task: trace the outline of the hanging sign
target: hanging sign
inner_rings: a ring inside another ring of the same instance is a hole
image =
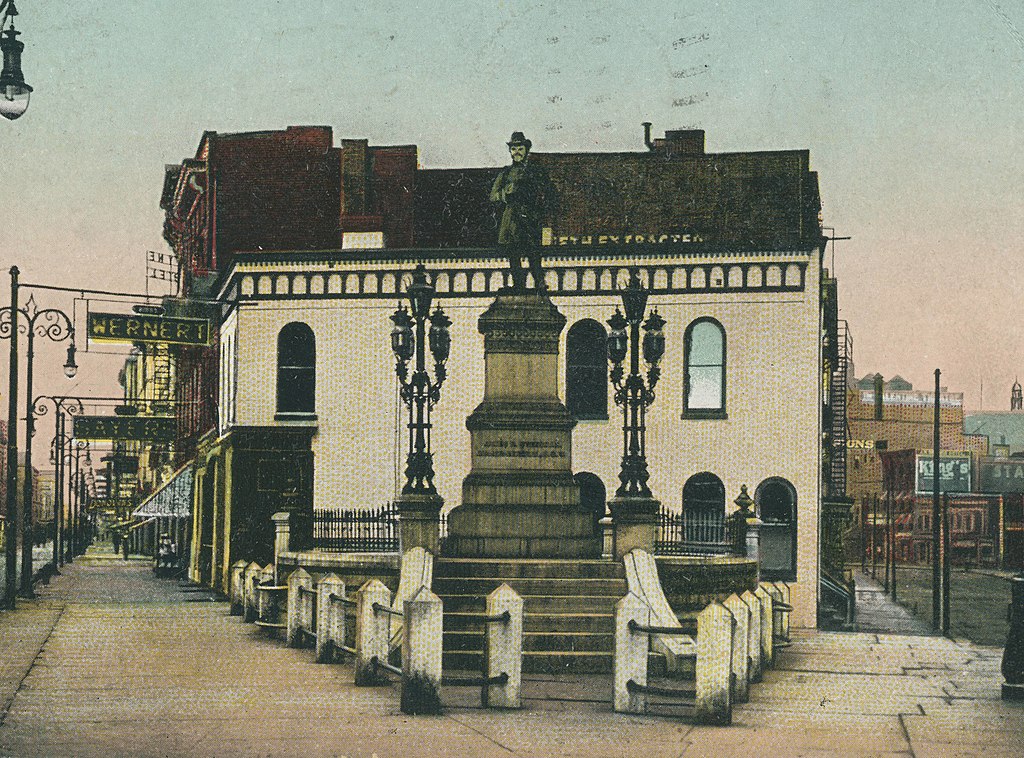
[[[126,440],[160,442],[173,442],[176,435],[176,418],[172,416],[74,416],[73,421],[73,435],[76,440]]]
[[[92,312],[88,314],[87,326],[89,339],[105,341],[195,345],[206,346],[210,344],[210,328],[208,319],[184,318],[156,315],[119,314]]]

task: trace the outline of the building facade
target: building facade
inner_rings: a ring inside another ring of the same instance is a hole
[[[561,337],[559,381],[563,398],[578,420],[572,439],[572,471],[592,476],[610,498],[618,483],[623,421],[607,382],[606,322],[620,302],[618,292],[635,267],[665,323],[667,346],[655,403],[648,413],[648,456],[653,494],[671,509],[731,509],[742,485],[748,485],[758,504],[772,561],[765,571],[792,583],[796,625],[816,624],[819,565],[819,517],[823,493],[823,291],[834,283],[823,269],[817,180],[805,151],[706,154],[702,132],[669,132],[643,152],[532,155],[547,170],[560,200],[544,226],[545,281],[552,300],[569,321]],[[405,462],[405,423],[390,347],[391,315],[417,265],[424,264],[452,324],[448,379],[433,417],[434,480],[448,508],[457,504],[471,460],[466,418],[482,398],[485,362],[476,320],[507,281],[507,260],[494,250],[498,215],[486,198],[498,168],[414,171],[409,208],[413,247],[386,224],[363,223],[354,244],[324,251],[248,251],[235,253],[220,277],[217,298],[226,305],[219,338],[218,426],[197,455],[193,575],[222,588],[231,562],[267,544],[272,510],[310,507],[341,510],[383,505],[399,494]]]

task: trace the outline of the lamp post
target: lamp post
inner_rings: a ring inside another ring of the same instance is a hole
[[[12,120],[19,118],[27,109],[33,88],[26,83],[21,68],[21,55],[25,45],[16,38],[20,33],[14,27],[14,16],[19,15],[13,0],[0,0],[0,50],[3,60],[3,67],[0,71],[0,116]]]
[[[24,308],[18,307],[19,282],[17,266],[10,269],[11,283],[11,305],[0,309],[0,338],[10,339],[9,390],[7,509],[8,522],[17,509],[17,402],[18,360],[17,349],[18,333],[26,335],[26,416],[24,462],[24,483],[22,492],[21,537],[21,574],[19,595],[28,598],[34,597],[32,586],[32,437],[34,432],[33,383],[33,369],[35,336],[44,337],[56,342],[70,340],[63,372],[70,379],[77,374],[77,365],[75,359],[74,326],[68,315],[56,308],[39,309],[31,295]],[[15,560],[12,553],[11,540],[8,539],[6,599],[9,607],[13,607],[13,564]],[[18,315],[23,316],[23,322],[19,324]]]
[[[63,547],[66,540],[66,527],[64,505],[65,446],[70,442],[70,438],[66,433],[66,415],[76,415],[83,412],[83,405],[81,399],[72,397],[39,395],[34,402],[36,416],[44,416],[48,411],[47,401],[52,402],[55,410],[54,425],[54,436],[51,443],[50,461],[54,466],[54,513],[53,536],[53,561],[55,573],[65,563]]]
[[[414,270],[412,283],[407,290],[410,307],[408,311],[401,302],[392,317],[391,345],[396,358],[396,371],[401,387],[401,397],[408,410],[409,449],[405,474],[406,480],[397,502],[400,517],[402,551],[419,545],[436,555],[439,547],[438,517],[443,501],[435,489],[430,436],[432,425],[430,419],[431,408],[439,401],[441,388],[447,375],[445,364],[449,356],[451,340],[449,329],[451,322],[439,305],[431,315],[430,310],[435,291],[422,264]],[[426,350],[428,343],[434,363],[433,379],[426,368]],[[409,362],[414,359],[413,369],[410,377]]]
[[[624,315],[618,308],[608,321],[611,330],[607,340],[608,358],[611,364],[610,378],[615,389],[615,403],[623,408],[623,454],[619,478],[620,483],[615,496],[609,503],[615,528],[615,551],[617,558],[635,548],[653,551],[660,503],[653,498],[648,483],[649,475],[646,458],[646,411],[655,399],[654,388],[660,376],[659,363],[665,351],[664,320],[654,309],[644,321],[649,291],[642,286],[637,271],[632,269],[627,287],[621,291]],[[646,380],[640,369],[641,346],[647,369]],[[629,357],[628,374],[623,366],[628,353]],[[644,332],[641,345],[641,321]]]

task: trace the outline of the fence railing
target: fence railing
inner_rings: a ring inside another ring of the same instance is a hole
[[[399,527],[398,510],[390,503],[379,508],[372,508],[338,511],[323,509],[314,509],[313,528],[313,546],[317,549],[342,552],[396,552],[399,548]]]
[[[662,509],[659,518],[659,528],[655,546],[655,553],[670,555],[691,555],[727,553],[733,551],[733,542],[724,512],[675,512]]]

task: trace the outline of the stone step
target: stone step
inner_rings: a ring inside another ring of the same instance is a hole
[[[448,595],[474,595],[487,596],[504,582],[523,597],[539,595],[606,595],[617,600],[628,592],[628,586],[625,578],[571,577],[544,578],[536,577],[499,578],[495,577],[435,577],[432,583],[432,590],[441,597]]]
[[[522,668],[523,674],[607,674],[612,672],[613,656],[611,652],[570,652],[566,653],[524,652]],[[456,651],[444,652],[443,663],[443,671],[480,671],[482,666],[482,654],[476,652]],[[648,671],[650,677],[665,677],[665,658],[655,653],[649,656]]]
[[[524,613],[524,632],[579,633],[612,633],[614,629],[614,619],[611,613],[547,613],[543,614],[533,613]],[[479,612],[449,612],[445,609],[444,618],[444,631],[480,631],[483,625],[480,620],[483,614]]]
[[[523,652],[612,652],[614,648],[614,633],[546,632],[523,632]],[[477,631],[456,631],[443,633],[443,651],[457,651],[482,652],[484,645],[484,633]]]
[[[597,613],[612,614],[619,598],[606,595],[532,595],[524,597],[524,613]],[[440,594],[445,613],[454,612],[472,612],[483,613],[486,606],[486,597],[479,595],[462,595]]]
[[[457,577],[500,577],[502,582],[517,578],[625,578],[624,565],[620,562],[609,560],[510,559],[484,559],[440,558],[434,562],[434,579]]]

